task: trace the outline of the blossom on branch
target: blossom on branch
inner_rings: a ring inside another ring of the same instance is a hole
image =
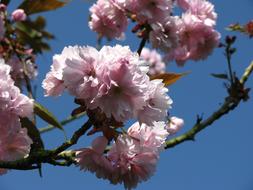
[[[132,52],[128,47],[117,45],[115,47],[105,46],[99,51],[91,47],[68,47],[63,50],[62,54],[54,56],[53,63],[50,71],[43,82],[43,87],[46,91],[46,95],[59,95],[65,87],[76,98],[84,100],[87,108],[90,109],[100,108],[105,115],[109,118],[113,118],[118,121],[125,121],[134,118],[141,118],[141,122],[150,123],[150,120],[155,121],[164,120],[167,114],[167,110],[172,102],[167,94],[166,95],[167,90],[161,82],[155,81],[151,81],[147,74],[143,69],[142,62],[137,53]],[[159,114],[155,115],[154,112]]]
[[[124,38],[124,32],[126,29],[128,23],[127,18],[124,11],[122,11],[119,7],[115,6],[111,3],[111,0],[98,0],[96,4],[93,5],[90,9],[91,15],[89,23],[89,27],[94,31],[98,33],[100,37],[106,37],[109,39],[117,38],[120,39]]]
[[[119,135],[117,139],[113,144],[110,150],[107,154],[103,155],[105,149],[108,142],[104,137],[99,137],[94,140],[92,144],[92,148],[88,148],[79,150],[76,155],[77,156],[76,160],[81,169],[90,171],[96,174],[97,177],[109,180],[113,184],[123,183],[126,189],[130,189],[135,188],[137,184],[147,180],[154,174],[159,157],[159,153],[163,150],[163,146],[165,141],[169,134],[166,129],[166,124],[163,122],[155,122],[150,126],[143,124],[141,125],[137,122],[130,127],[127,134]]]

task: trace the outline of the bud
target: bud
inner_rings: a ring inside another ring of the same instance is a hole
[[[16,9],[12,14],[11,16],[12,20],[17,21],[22,21],[26,20],[27,16],[23,9]]]
[[[184,120],[180,118],[174,116],[170,118],[170,121],[167,127],[167,131],[171,134],[175,134],[176,133],[182,128],[184,124]]]
[[[226,40],[225,38],[227,44],[233,44],[235,42],[236,38],[236,36],[226,36]]]
[[[5,10],[6,12],[6,5],[4,4],[0,4],[0,11],[4,12]]]

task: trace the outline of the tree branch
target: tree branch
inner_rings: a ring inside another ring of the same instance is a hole
[[[91,128],[92,124],[90,120],[88,120],[82,127],[75,132],[70,140],[64,143],[60,146],[54,150],[42,150],[35,152],[27,157],[16,161],[0,161],[0,168],[10,169],[23,170],[29,170],[38,169],[38,166],[33,166],[36,164],[44,163],[48,163],[52,165],[63,166],[69,166],[74,163],[73,156],[74,158],[74,153],[70,151],[68,151],[62,152],[78,142],[79,138],[84,135],[89,128]],[[61,162],[59,162],[55,161],[58,160],[65,160]]]
[[[70,150],[66,151],[68,148],[77,143],[81,136],[82,136],[92,127],[92,123],[89,119],[82,127],[75,132],[70,140],[64,143],[54,150],[40,150],[35,152],[31,154],[26,158],[15,161],[0,161],[0,168],[22,170],[29,170],[38,169],[38,164],[44,163],[48,163],[52,165],[59,166],[69,166],[75,163],[75,151]],[[170,140],[166,142],[166,149],[173,147],[185,141],[194,140],[195,135],[229,112],[236,108],[244,97],[239,93],[239,97],[235,98],[228,97],[220,108],[209,117],[205,120],[198,119],[197,123],[195,124],[193,128],[184,134],[180,136]],[[245,71],[241,78],[240,83],[244,85],[253,71],[253,61]]]
[[[142,50],[144,47],[147,41],[148,40],[144,37],[143,39],[142,37],[142,40],[137,51],[137,52],[140,57]]]
[[[195,135],[204,129],[209,126],[214,122],[223,116],[227,114],[238,106],[241,101],[245,97],[241,96],[240,95],[237,99],[229,97],[225,99],[225,101],[221,107],[209,117],[206,120],[202,121],[197,121],[197,122],[194,126],[194,127],[184,134],[182,135],[167,141],[166,144],[165,149],[167,149],[173,147],[186,141],[193,140],[194,140]],[[250,75],[253,71],[253,60],[251,63],[246,69],[240,80],[240,82],[243,86],[245,84],[248,79]]]
[[[72,137],[69,141],[65,142],[60,146],[53,151],[53,155],[57,155],[59,154],[73,145],[74,145],[78,142],[79,138],[85,134],[91,127],[92,125],[92,123],[89,119],[81,128],[74,133]]]

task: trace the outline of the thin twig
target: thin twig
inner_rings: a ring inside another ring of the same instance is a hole
[[[230,45],[227,47],[226,48],[226,57],[228,65],[229,72],[230,78],[232,84],[235,82],[234,77],[232,70],[231,60]]]
[[[69,141],[65,142],[60,146],[53,151],[52,153],[53,155],[57,155],[64,151],[70,147],[76,144],[81,136],[82,136],[91,128],[92,124],[92,123],[89,119],[81,128],[74,133],[72,137]]]
[[[143,39],[142,37],[142,40],[137,51],[138,54],[141,55],[142,50],[144,47],[147,41],[148,40],[144,37]]]
[[[167,141],[165,149],[173,147],[177,145],[186,141],[193,140],[194,140],[195,135],[204,129],[209,126],[214,122],[231,111],[237,107],[243,98],[244,97],[238,97],[239,99],[230,98],[226,98],[225,101],[221,107],[209,117],[205,120],[197,122],[192,129],[182,135]],[[253,70],[253,62],[251,62],[251,63],[246,69],[244,73],[241,78],[240,82],[243,86],[244,85]]]

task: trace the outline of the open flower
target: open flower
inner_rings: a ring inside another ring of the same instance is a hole
[[[95,173],[98,178],[106,178],[110,177],[111,171],[113,170],[110,162],[106,158],[103,154],[106,147],[108,143],[108,141],[105,137],[101,136],[95,139],[92,143],[92,147],[90,148],[85,148],[81,149],[76,152],[76,160],[78,164],[80,167],[80,169],[85,171],[87,170],[92,172]]]
[[[146,104],[144,107],[136,112],[137,116],[139,122],[149,124],[147,125],[152,125],[154,121],[165,121],[166,119],[167,113],[169,108],[171,108],[172,100],[167,94],[168,90],[168,89],[164,87],[164,85],[160,79],[158,79],[150,81],[149,88],[146,94],[147,95]]]
[[[53,63],[51,67],[51,71],[47,74],[46,78],[43,82],[43,87],[46,91],[46,95],[59,95],[65,88],[74,96],[84,101],[88,109],[100,108],[103,113],[109,118],[113,118],[120,122],[130,119],[140,117],[142,122],[150,122],[147,120],[162,120],[166,115],[169,104],[171,104],[170,98],[166,95],[167,90],[159,80],[150,81],[150,80],[143,66],[143,62],[140,58],[137,53],[132,52],[127,46],[116,45],[115,47],[105,46],[99,51],[91,47],[81,47],[77,46],[64,48],[62,54],[54,56]],[[149,119],[143,115],[151,116]],[[145,107],[150,107],[151,111]]]
[[[1,130],[0,137],[0,161],[14,161],[23,158],[28,155],[30,151],[31,145],[33,143],[27,133],[27,129],[23,128],[21,128],[21,125],[18,117],[17,116],[4,113],[1,113],[0,116],[1,120],[0,121],[0,132]],[[0,168],[0,175],[4,174],[8,171]]]
[[[108,39],[119,38],[119,39],[124,38],[124,32],[126,29],[128,23],[127,18],[125,15],[125,12],[120,9],[108,0],[98,0],[96,4],[93,5],[90,9],[91,15],[91,19],[89,23],[89,26],[92,30],[97,32],[101,37],[104,36],[108,38]]]
[[[185,61],[191,59],[197,61],[197,60],[206,59],[212,52],[214,48],[218,46],[220,37],[220,35],[212,26],[208,25],[202,20],[197,17],[197,16],[190,13],[186,13],[182,15],[182,21],[180,25],[179,26],[179,32],[178,30],[179,38],[179,46],[170,53],[169,52],[169,56],[173,57],[173,59],[175,59],[179,65],[184,65]]]

